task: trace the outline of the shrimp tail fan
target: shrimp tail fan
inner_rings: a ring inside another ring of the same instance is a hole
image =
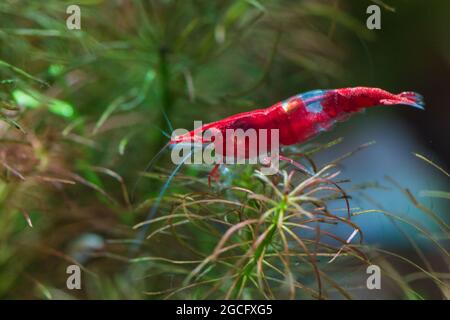
[[[418,94],[420,93],[413,92],[407,91],[409,92],[403,92],[395,96],[395,98],[391,99],[385,99],[381,101],[384,105],[392,105],[394,104],[405,105],[409,106],[423,110],[425,110],[425,103],[422,95]]]

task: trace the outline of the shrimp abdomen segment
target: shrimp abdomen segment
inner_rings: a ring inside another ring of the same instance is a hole
[[[305,141],[313,137],[323,131],[330,129],[335,121],[328,113],[328,109],[334,105],[334,97],[333,90],[315,90],[294,96],[282,102],[280,108],[286,119],[280,129],[280,143],[283,145],[289,145]]]

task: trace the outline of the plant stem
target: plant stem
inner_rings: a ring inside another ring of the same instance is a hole
[[[273,238],[278,227],[279,223],[282,219],[286,210],[286,206],[287,202],[285,198],[283,198],[273,216],[272,222],[268,228],[269,228],[267,235],[261,243],[256,249],[253,256],[250,260],[246,265],[243,270],[236,286],[235,292],[236,292],[235,296],[238,298],[247,281],[252,275],[254,269],[258,261],[264,254],[268,248],[272,243]]]

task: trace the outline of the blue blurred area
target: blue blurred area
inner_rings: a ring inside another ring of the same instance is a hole
[[[343,142],[319,154],[315,158],[321,165],[341,155],[353,150],[364,143],[375,140],[376,143],[360,151],[343,161],[341,178],[350,179],[352,185],[371,183],[375,185],[360,191],[349,192],[352,197],[350,203],[351,207],[358,207],[362,210],[381,209],[418,224],[434,236],[438,237],[441,231],[435,222],[422,211],[415,207],[409,198],[387,176],[396,181],[401,187],[409,189],[416,199],[439,215],[448,223],[450,210],[448,200],[421,196],[420,192],[424,190],[448,190],[450,186],[449,179],[435,168],[412,154],[419,153],[439,164],[439,159],[425,146],[418,143],[415,135],[414,128],[408,126],[397,116],[398,112],[384,108],[375,108],[360,115],[355,116],[347,122],[339,124],[332,134],[323,134],[318,141],[329,141],[332,136],[345,138]],[[410,247],[409,242],[391,219],[381,213],[368,213],[353,218],[355,222],[361,227],[367,244],[377,244],[384,247]],[[427,244],[432,244],[415,229],[400,222],[396,222],[402,229],[417,242]],[[346,226],[344,230],[338,230],[339,234],[346,239],[353,231]],[[335,206],[342,209],[343,201]]]

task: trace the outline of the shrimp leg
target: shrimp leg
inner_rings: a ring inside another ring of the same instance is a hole
[[[208,175],[208,186],[211,187],[211,177],[213,177],[217,184],[219,181],[219,179],[220,175],[218,170],[219,170],[221,164],[219,163],[217,164],[216,164]]]

